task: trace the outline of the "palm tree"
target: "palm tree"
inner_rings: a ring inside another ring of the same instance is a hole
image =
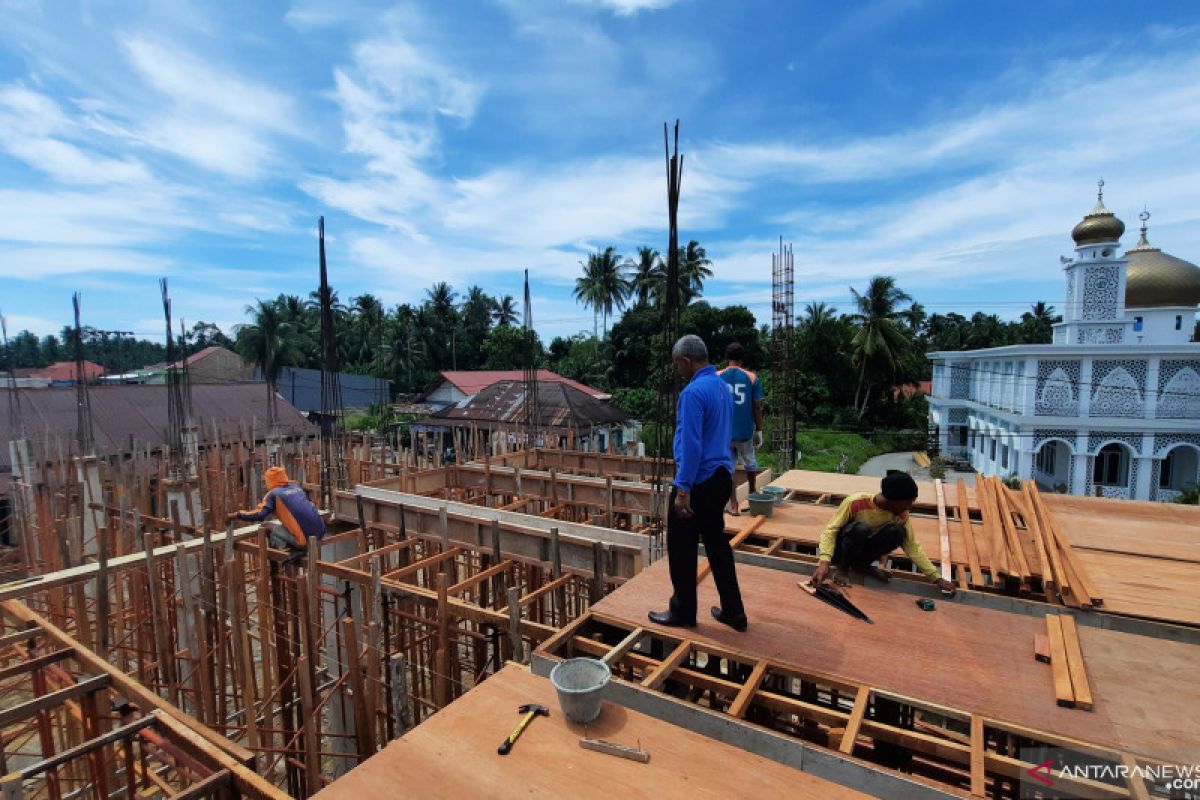
[[[586,264],[583,264],[583,275],[576,280],[574,298],[586,307],[590,306],[594,313],[594,338],[599,338],[599,318],[603,314],[605,335],[607,331],[607,320],[614,308],[623,308],[630,291],[630,285],[624,274],[623,265],[619,255],[611,245],[603,251],[589,254]]]
[[[439,314],[446,316],[454,309],[454,304],[457,296],[450,285],[443,281],[434,284],[427,292],[428,301]]]
[[[275,391],[279,374],[283,366],[295,365],[303,359],[305,350],[311,343],[294,322],[286,319],[279,305],[270,301],[256,300],[255,304],[245,306],[245,313],[253,318],[253,322],[237,326],[235,330],[235,348],[243,358],[256,364],[261,371],[271,393]]]
[[[820,301],[815,301],[808,304],[805,309],[805,315],[801,322],[802,327],[816,334],[837,321],[836,308]]]
[[[495,301],[493,311],[494,318],[497,326],[502,327],[509,327],[515,325],[520,319],[514,297],[510,295],[504,295],[503,297]]]
[[[706,251],[696,240],[690,240],[685,248],[679,255],[679,280],[680,306],[686,306],[702,295],[705,279],[713,276],[712,270],[708,268],[712,261],[707,258]]]
[[[631,260],[626,264],[632,273],[630,283],[636,305],[647,305],[652,300],[657,303],[661,303],[663,299],[663,291],[666,279],[665,267],[658,251],[651,247],[643,246],[637,249],[638,256],[636,260]]]
[[[898,319],[897,305],[911,301],[911,297],[897,287],[895,279],[889,276],[874,276],[862,295],[851,286],[850,290],[857,310],[850,318],[860,326],[851,341],[854,362],[860,367],[855,397],[855,403],[860,419],[865,413],[872,381],[868,381],[868,369],[875,372],[874,378],[894,374],[899,363],[911,347],[911,343]]]
[[[914,301],[908,309],[898,313],[898,317],[902,319],[908,326],[909,330],[914,336],[919,334],[923,329],[928,318],[928,315],[923,305]]]

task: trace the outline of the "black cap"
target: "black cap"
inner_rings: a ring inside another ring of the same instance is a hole
[[[882,494],[889,500],[915,500],[918,495],[918,488],[913,478],[906,472],[898,470],[888,470],[881,483]]]

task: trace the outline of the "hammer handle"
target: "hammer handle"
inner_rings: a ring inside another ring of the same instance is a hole
[[[499,747],[497,752],[501,755],[508,754],[516,740],[520,737],[526,727],[536,714],[534,711],[529,711],[515,729],[505,740]]]

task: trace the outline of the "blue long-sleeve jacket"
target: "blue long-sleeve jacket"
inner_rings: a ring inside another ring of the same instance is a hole
[[[711,364],[696,372],[679,395],[673,447],[675,462],[674,484],[679,490],[691,492],[694,486],[710,477],[720,468],[725,467],[732,475],[731,440],[733,407],[731,393]]]

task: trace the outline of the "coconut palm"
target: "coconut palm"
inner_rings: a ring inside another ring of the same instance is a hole
[[[630,284],[636,305],[648,305],[652,300],[656,303],[662,303],[666,278],[665,267],[658,251],[651,247],[643,246],[637,249],[637,260],[630,260],[627,265],[631,272]]]
[[[514,325],[518,322],[520,318],[514,298],[510,295],[505,295],[494,302],[493,311],[494,319],[497,326],[502,327],[509,327]]]
[[[280,371],[285,366],[296,365],[304,359],[306,350],[313,346],[305,333],[292,321],[287,319],[277,302],[256,300],[255,304],[245,306],[245,313],[254,319],[251,323],[235,326],[235,348],[242,357],[258,366],[272,393],[274,393]]]
[[[851,286],[850,290],[856,309],[851,318],[859,327],[851,341],[854,362],[860,368],[854,403],[860,418],[864,415],[873,385],[878,381],[894,375],[901,361],[911,348],[911,342],[898,318],[897,305],[911,301],[911,297],[897,287],[895,279],[889,276],[873,276],[864,293],[860,293]]]
[[[708,268],[712,262],[707,258],[706,251],[696,240],[690,240],[686,246],[679,254],[679,279],[680,305],[685,306],[701,296],[705,279],[713,276],[712,270]]]
[[[610,246],[604,250],[589,254],[586,264],[583,264],[583,275],[577,279],[574,293],[575,299],[586,307],[590,306],[594,314],[594,338],[599,338],[599,318],[603,317],[605,334],[607,334],[607,321],[614,308],[622,309],[630,292],[630,284],[624,273],[624,266],[616,249]]]

